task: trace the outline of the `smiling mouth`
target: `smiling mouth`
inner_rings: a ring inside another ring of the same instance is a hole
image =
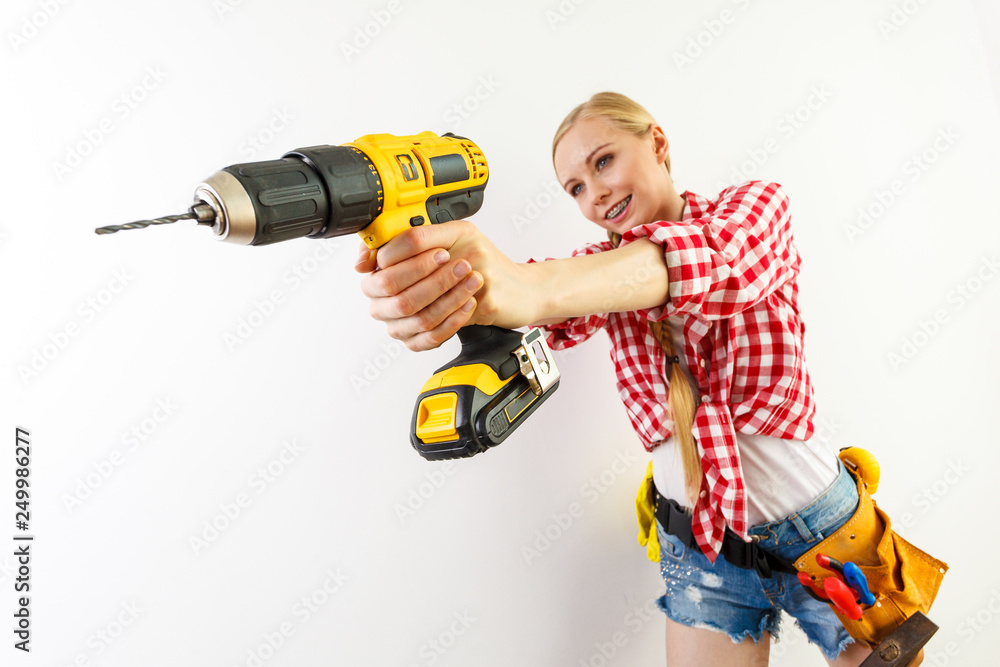
[[[607,220],[611,220],[619,216],[623,212],[630,202],[632,197],[633,196],[629,195],[606,213],[605,218]]]

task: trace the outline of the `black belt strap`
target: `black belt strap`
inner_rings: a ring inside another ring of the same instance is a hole
[[[771,578],[773,572],[784,572],[793,574],[797,572],[793,565],[759,547],[758,536],[752,536],[752,542],[746,542],[727,526],[722,545],[721,553],[729,563],[739,568],[753,570],[762,578]],[[667,533],[675,536],[689,547],[699,549],[693,533],[691,516],[674,500],[664,498],[654,490],[655,510],[656,517]]]

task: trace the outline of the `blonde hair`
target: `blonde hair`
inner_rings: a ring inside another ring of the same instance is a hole
[[[668,402],[673,421],[673,434],[681,455],[689,504],[692,509],[696,505],[702,484],[703,470],[700,454],[692,432],[695,406],[690,385],[682,370],[674,348],[670,330],[663,321],[649,321],[648,326],[652,335],[664,351],[666,362],[670,367]],[[642,106],[627,96],[613,92],[603,92],[596,94],[572,110],[560,124],[553,139],[552,152],[554,161],[556,148],[565,135],[579,120],[591,118],[604,118],[620,130],[641,137],[647,136],[656,122],[652,115]],[[609,231],[608,236],[615,248],[620,244],[621,235]],[[670,159],[668,154],[665,161],[665,167],[670,173]]]
[[[557,130],[553,139],[552,149],[553,161],[557,145],[578,120],[593,118],[602,118],[609,121],[620,130],[642,137],[647,135],[656,122],[653,116],[642,106],[627,96],[614,92],[602,92],[593,95],[590,99],[574,108],[564,119]],[[665,163],[666,170],[670,173],[670,158],[668,153]]]

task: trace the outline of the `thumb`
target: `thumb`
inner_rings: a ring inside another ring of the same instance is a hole
[[[356,263],[355,270],[360,273],[371,273],[376,269],[377,265],[376,254],[377,256],[377,250],[370,249],[368,246],[362,243]]]

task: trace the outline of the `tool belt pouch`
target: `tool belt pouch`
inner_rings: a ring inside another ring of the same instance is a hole
[[[948,566],[917,548],[892,531],[889,517],[876,506],[860,476],[855,476],[859,495],[859,506],[852,518],[838,530],[795,561],[795,568],[811,576],[819,583],[831,573],[818,565],[816,555],[821,553],[843,562],[851,561],[858,565],[867,579],[869,589],[876,598],[876,604],[866,609],[860,621],[854,621],[842,615],[831,605],[849,634],[858,642],[873,648],[915,612],[926,613],[931,606]]]

